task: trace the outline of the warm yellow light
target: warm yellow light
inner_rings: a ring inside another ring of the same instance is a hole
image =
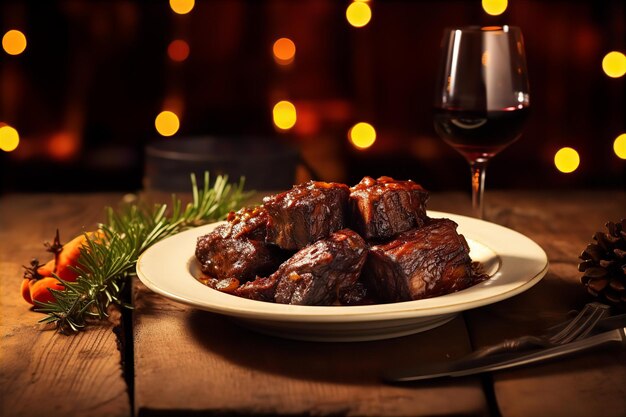
[[[508,5],[508,0],[482,0],[482,5],[483,9],[487,14],[495,16],[502,14],[506,9]]]
[[[10,152],[14,150],[18,147],[19,143],[19,135],[16,129],[8,125],[0,126],[0,149],[6,152]]]
[[[617,156],[622,159],[626,159],[626,133],[623,133],[618,136],[615,140],[613,146],[614,151]]]
[[[623,53],[615,51],[610,52],[603,58],[602,65],[603,70],[608,77],[617,78],[622,77],[626,72],[626,57]]]
[[[173,11],[178,14],[186,14],[190,12],[193,8],[195,4],[195,0],[170,0],[170,6]]]
[[[14,55],[19,55],[25,50],[27,45],[27,41],[25,35],[21,31],[17,30],[10,30],[6,32],[2,39],[2,45],[4,50],[7,54]]]
[[[273,47],[273,52],[274,58],[277,63],[281,65],[287,65],[293,62],[295,57],[296,49],[295,45],[293,41],[287,38],[280,38],[274,42]]]
[[[187,59],[189,55],[190,50],[189,46],[187,42],[183,40],[173,40],[169,45],[167,51],[169,58],[177,62],[181,62]]]
[[[554,157],[554,162],[557,169],[561,172],[566,173],[570,173],[576,170],[580,163],[580,158],[578,153],[575,149],[568,147],[564,147],[557,152]]]
[[[376,132],[374,128],[371,124],[364,122],[359,122],[352,127],[349,131],[348,134],[350,142],[358,149],[366,149],[372,146],[376,139]]]
[[[169,137],[173,135],[179,130],[180,124],[178,116],[174,113],[170,111],[163,111],[155,118],[155,125],[157,132],[163,136]]]
[[[350,25],[359,28],[364,26],[368,24],[371,19],[372,15],[371,9],[369,5],[365,2],[352,2],[348,7],[346,11],[346,17]]]
[[[297,119],[296,108],[291,102],[285,100],[277,103],[273,108],[273,119],[274,123],[279,129],[286,130],[291,129],[295,124]]]

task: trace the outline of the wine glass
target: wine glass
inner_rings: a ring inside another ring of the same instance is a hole
[[[436,89],[434,123],[436,132],[449,144],[465,157],[470,165],[472,177],[472,206],[477,217],[484,218],[483,196],[486,164],[491,158],[520,137],[529,111],[529,90],[523,37],[519,27],[506,26],[472,27],[446,29],[442,43],[442,57]]]

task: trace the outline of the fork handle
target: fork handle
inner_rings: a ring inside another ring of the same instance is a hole
[[[626,348],[626,328],[620,328],[566,344],[549,348],[533,353],[524,354],[508,360],[499,360],[496,358],[487,358],[483,360],[489,361],[493,360],[495,363],[486,363],[481,366],[462,366],[447,376],[465,376],[483,372],[490,372],[539,362],[569,355],[605,345],[617,345],[623,348]],[[466,362],[471,364],[471,361]]]
[[[539,362],[546,360],[558,358],[603,345],[618,345],[626,349],[626,328],[620,328],[555,347],[540,350],[536,352],[526,353],[471,359],[463,358],[454,362],[432,363],[423,363],[417,366],[398,369],[389,371],[382,376],[384,380],[392,382],[410,382],[434,378],[467,376],[480,373],[496,371]]]
[[[497,344],[485,347],[477,350],[466,356],[469,358],[480,358],[506,352],[517,352],[527,350],[552,346],[545,338],[542,338],[528,335],[513,339],[507,339]]]

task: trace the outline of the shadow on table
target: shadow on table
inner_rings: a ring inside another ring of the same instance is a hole
[[[451,360],[468,353],[471,349],[464,319],[459,316],[447,324],[425,332],[399,338],[376,341],[360,342],[341,342],[331,343],[296,341],[265,335],[242,327],[235,321],[222,316],[198,310],[194,310],[189,313],[187,326],[200,345],[230,362],[246,368],[283,375],[295,378],[348,382],[358,384],[368,384],[379,380],[379,375],[388,370],[405,367],[426,362]],[[493,280],[479,284],[480,286],[497,287],[509,281],[509,277],[503,277],[499,272]],[[523,265],[526,260],[508,255],[506,260],[509,265]],[[518,278],[532,279],[532,276]]]
[[[439,361],[461,356],[468,348],[463,318],[458,317],[451,322],[439,328],[422,333],[398,338],[377,341],[359,342],[339,342],[331,343],[290,340],[266,335],[241,327],[233,321],[223,316],[195,309],[188,315],[188,327],[192,335],[202,346],[232,363],[249,369],[301,379],[358,384],[370,384],[379,382],[379,376],[384,370],[411,365],[423,361]],[[435,386],[442,384],[451,385],[447,382],[435,382]],[[460,386],[465,383],[459,380]],[[434,387],[431,381],[428,386]]]

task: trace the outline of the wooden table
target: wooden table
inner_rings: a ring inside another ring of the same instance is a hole
[[[383,341],[351,343],[319,343],[284,340],[247,331],[223,317],[187,307],[154,294],[135,281],[132,329],[124,330],[119,316],[74,336],[63,336],[37,325],[40,314],[34,312],[18,297],[22,266],[34,256],[44,257],[43,241],[50,240],[57,226],[66,238],[93,228],[102,217],[104,205],[115,204],[122,196],[111,194],[71,195],[8,195],[0,200],[0,416],[24,416],[239,415],[357,415],[386,416],[457,415],[526,416],[626,416],[626,352],[601,350],[554,362],[477,377],[425,382],[406,386],[390,386],[379,383],[378,374],[388,367],[423,361],[450,360],[482,346],[510,337],[540,330],[563,319],[569,310],[580,309],[589,299],[579,281],[577,257],[596,230],[601,230],[608,219],[618,220],[626,215],[626,195],[619,191],[539,192],[492,192],[488,194],[487,216],[494,222],[519,231],[539,243],[549,255],[550,269],[544,280],[526,292],[509,300],[464,313],[444,326],[420,334]],[[465,214],[469,211],[467,195],[458,193],[433,194],[428,208]],[[128,335],[121,344],[116,335]]]

